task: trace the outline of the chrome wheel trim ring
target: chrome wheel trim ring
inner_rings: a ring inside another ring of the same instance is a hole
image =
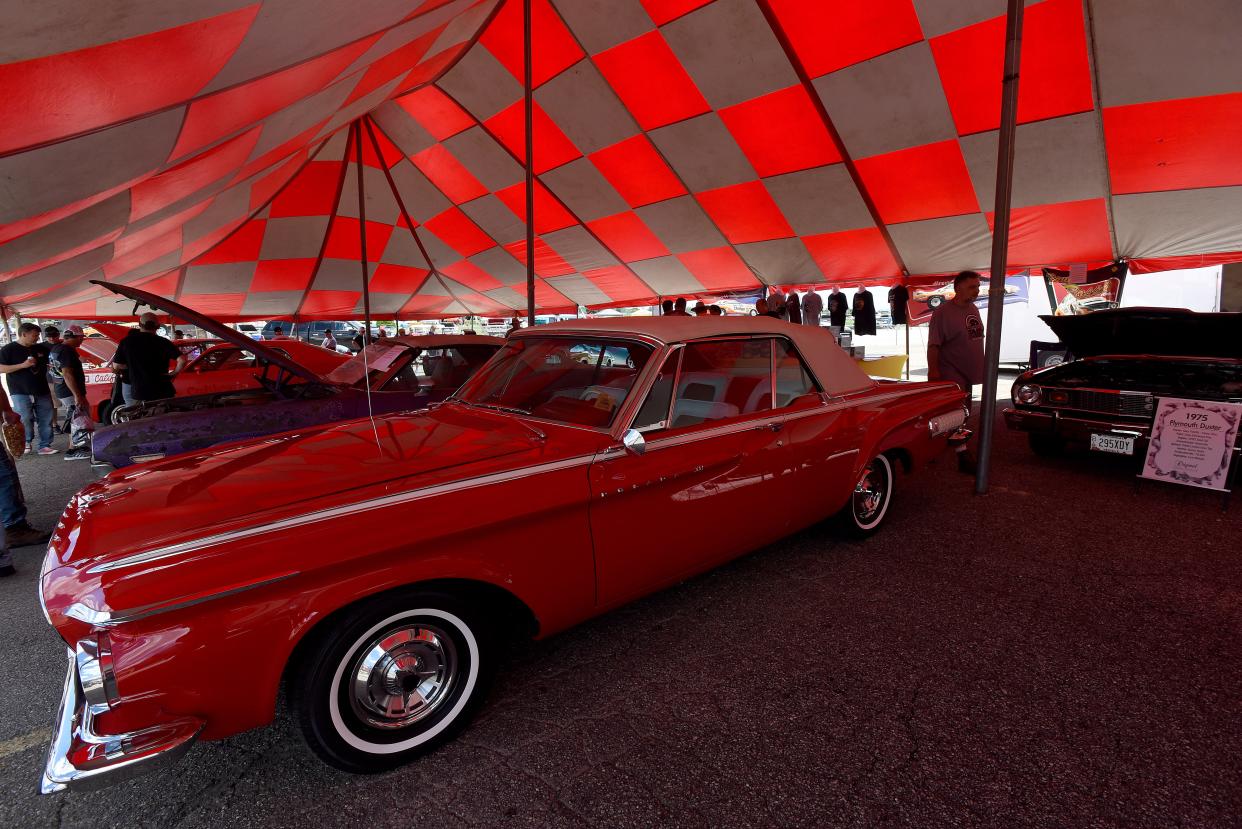
[[[869,530],[878,525],[886,513],[892,490],[892,475],[891,464],[886,456],[880,455],[871,460],[864,468],[851,497],[851,508],[855,523],[861,530]]]
[[[393,629],[374,639],[358,651],[348,674],[346,694],[353,712],[360,721],[373,728],[385,730],[405,728],[433,715],[444,703],[456,686],[459,662],[456,645],[444,629],[431,624],[410,624]]]
[[[329,717],[337,736],[352,748],[372,754],[383,755],[396,753],[414,748],[431,740],[453,723],[472,698],[479,678],[480,649],[478,640],[469,625],[455,614],[436,608],[427,607],[400,612],[380,621],[359,637],[338,663],[328,690]],[[346,669],[353,662],[349,657],[381,630],[399,621],[414,618],[423,619],[432,618],[441,620],[460,635],[465,645],[464,655],[468,660],[467,669],[459,673],[460,687],[451,708],[441,714],[437,720],[406,739],[393,742],[376,742],[359,735],[346,723],[341,711],[341,685]]]

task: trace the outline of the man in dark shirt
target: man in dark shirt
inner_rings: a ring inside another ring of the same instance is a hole
[[[56,454],[57,450],[51,447],[53,406],[48,379],[48,347],[38,341],[42,329],[32,323],[23,323],[19,326],[17,341],[0,348],[0,372],[6,374],[8,387],[14,409],[19,413],[26,428],[27,452],[34,451],[42,455]],[[36,426],[39,446],[35,450]]]
[[[126,372],[128,377],[128,387],[125,392],[125,404],[172,398],[176,394],[172,380],[185,366],[185,357],[170,341],[156,333],[159,326],[157,317],[151,313],[141,315],[139,328],[131,331],[119,344],[113,358],[112,364],[116,370]],[[169,375],[169,363],[175,359],[176,363],[173,373]]]
[[[81,360],[76,348],[81,344],[83,333],[81,326],[74,325],[67,328],[60,343],[52,347],[50,354],[50,373],[54,383],[54,390],[57,400],[66,407],[66,421],[70,426],[70,449],[65,456],[65,460],[89,460],[91,455],[88,443],[90,432],[84,427],[90,416],[89,407],[86,397],[86,380]]]

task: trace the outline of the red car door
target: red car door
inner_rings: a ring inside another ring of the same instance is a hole
[[[774,449],[781,505],[779,520],[783,534],[791,533],[829,516],[840,508],[853,486],[861,430],[856,411],[842,400],[827,398],[790,341],[779,337],[773,342],[774,408],[771,414],[772,421],[781,425],[782,444]]]
[[[645,433],[645,449],[641,455],[622,449],[610,450],[592,465],[590,474],[592,494],[590,514],[596,559],[598,602],[604,606],[615,605],[668,584],[754,548],[780,535],[773,511],[779,507],[778,452],[785,439],[772,422],[770,340],[733,339],[689,344],[670,355],[632,425]]]

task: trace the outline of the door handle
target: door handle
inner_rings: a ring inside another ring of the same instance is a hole
[[[754,428],[757,430],[766,430],[775,433],[780,432],[784,426],[783,422],[771,422]]]

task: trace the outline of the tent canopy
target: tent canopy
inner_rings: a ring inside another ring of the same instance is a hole
[[[103,0],[90,4],[0,0],[7,26],[0,62],[0,304],[28,315],[88,318],[129,317],[133,310],[87,280],[133,284],[219,318],[354,318],[362,314],[356,136],[361,142],[371,309],[376,316],[500,315],[525,306],[522,0],[320,0],[311,11],[301,0]],[[870,284],[988,266],[1004,39],[1004,0],[533,0],[536,306],[548,311],[649,303],[658,298],[783,285]],[[1044,0],[1026,3],[1009,266],[1129,261],[1136,273],[1242,259],[1242,54],[1232,42],[1242,23],[1237,0]]]

